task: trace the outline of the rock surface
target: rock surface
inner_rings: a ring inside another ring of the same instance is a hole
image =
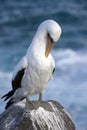
[[[10,107],[0,115],[0,130],[75,130],[75,126],[70,116],[67,112],[60,104],[55,101],[43,101],[39,102],[37,101],[33,101],[29,103],[26,103],[26,109],[25,107],[25,103],[21,102],[15,104]]]

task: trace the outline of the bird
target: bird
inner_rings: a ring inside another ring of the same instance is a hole
[[[55,44],[59,39],[62,31],[60,26],[56,21],[51,19],[47,19],[41,23],[37,29],[37,30],[34,37],[33,38],[29,47],[27,50],[26,54],[21,59],[15,67],[13,72],[12,81],[12,90],[10,91],[2,97],[4,100],[5,101],[9,99],[5,107],[5,109],[9,108],[12,104],[20,101],[26,98],[26,100],[29,100],[29,96],[36,95],[34,94],[39,94],[39,101],[42,101],[42,97],[43,91],[45,88],[47,83],[51,78],[55,70],[55,62],[53,57],[51,53],[51,51]]]

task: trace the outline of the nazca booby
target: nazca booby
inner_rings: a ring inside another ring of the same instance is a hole
[[[9,106],[15,102],[17,102],[25,98],[27,98],[27,96],[30,96],[35,94],[39,94],[39,100],[42,100],[42,93],[45,87],[47,82],[48,82],[52,75],[54,71],[55,67],[55,63],[53,58],[50,52],[53,47],[58,40],[59,40],[61,33],[61,28],[58,23],[57,23],[53,20],[44,20],[46,21],[42,22],[38,28],[36,33],[28,49],[26,54],[19,62],[16,66],[13,73],[12,80],[12,90],[3,96],[2,98],[5,98],[5,100],[9,99],[5,108],[7,109]]]

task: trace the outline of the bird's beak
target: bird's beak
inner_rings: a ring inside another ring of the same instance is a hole
[[[46,48],[45,52],[45,56],[48,57],[49,54],[54,45],[54,42],[48,37]]]

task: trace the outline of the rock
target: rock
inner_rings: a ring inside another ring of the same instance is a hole
[[[28,103],[27,103],[25,109],[25,104],[23,102],[17,103],[13,105],[10,107],[0,115],[0,130],[75,130],[75,126],[70,116],[66,111],[60,104],[55,101],[43,101],[39,102],[37,101],[33,101]]]

